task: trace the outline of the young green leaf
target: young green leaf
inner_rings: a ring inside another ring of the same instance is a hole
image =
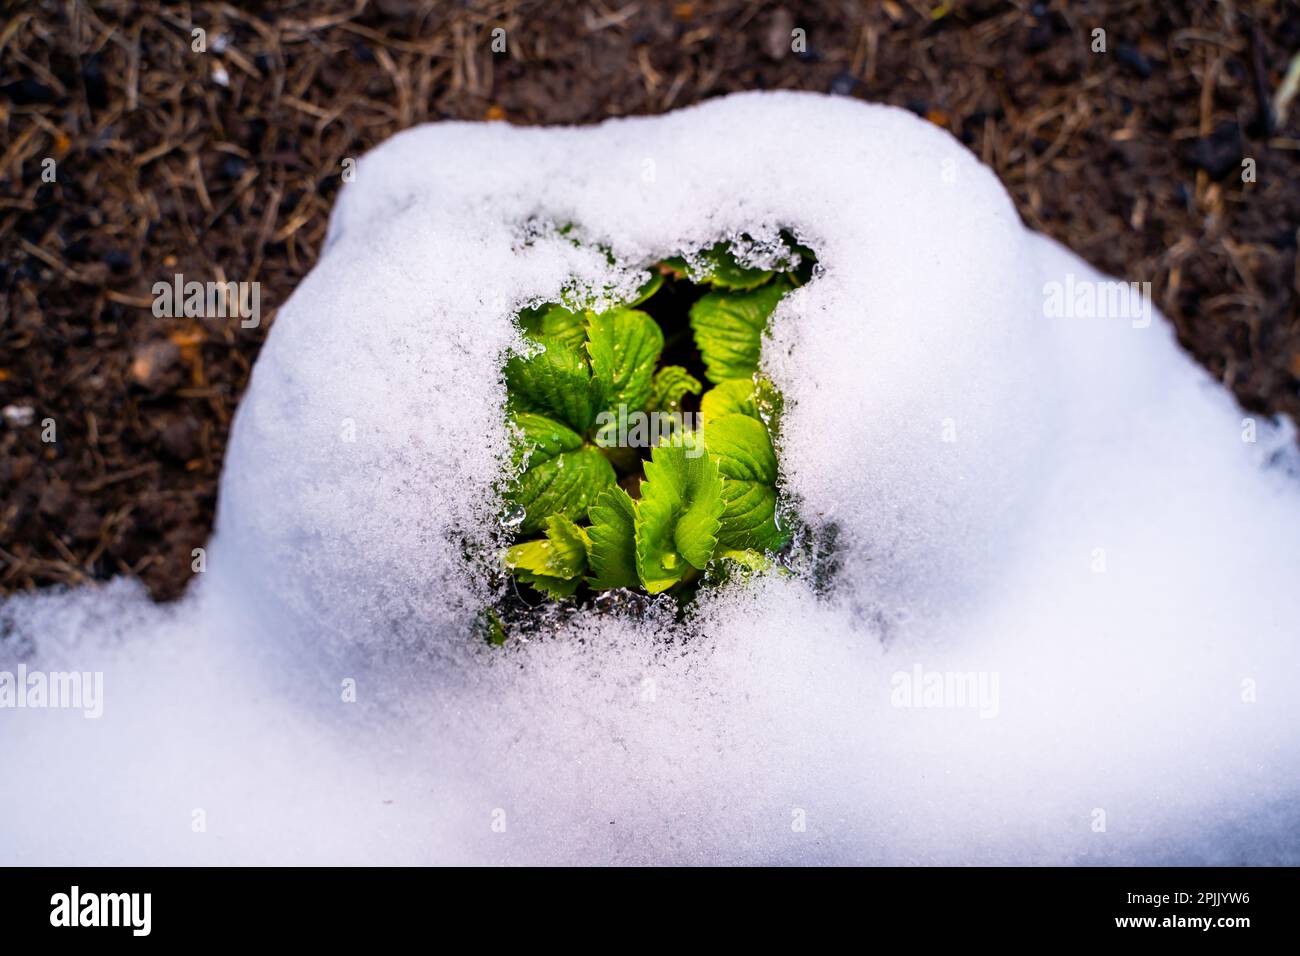
[[[651,384],[650,396],[646,407],[646,411],[679,411],[683,396],[688,393],[699,395],[703,385],[683,367],[673,365],[660,368],[655,374]]]
[[[658,265],[661,271],[665,270],[673,275],[674,278],[678,280],[688,278],[690,274],[690,267],[684,256],[674,256],[663,260]]]
[[[741,413],[733,413],[720,416],[706,423],[703,432],[710,456],[716,459],[722,479],[722,497],[725,503],[718,540],[720,546],[729,549],[777,550],[785,544],[788,535],[778,527],[776,520],[776,494],[777,461],[767,428],[760,420]]]
[[[701,419],[705,426],[718,417],[734,413],[743,414],[758,419],[758,386],[751,378],[725,380],[703,394],[701,401]]]
[[[600,450],[592,446],[585,446],[576,451],[563,453],[537,466],[529,468],[518,480],[512,495],[513,501],[524,508],[525,516],[519,530],[525,534],[537,531],[547,516],[560,515],[579,520],[585,517],[590,506],[604,490],[617,482],[613,467]]]
[[[689,567],[704,569],[715,550],[723,510],[722,485],[717,465],[707,453],[678,444],[659,446],[652,451],[652,458],[645,466],[646,477],[640,487],[641,498],[636,508],[636,544],[638,573],[644,587],[651,594],[665,590],[683,578]]]
[[[635,521],[636,509],[631,497],[617,485],[603,492],[589,511],[591,526],[589,530],[591,575],[587,581],[593,589],[634,588],[639,584],[636,556]]]
[[[518,412],[511,413],[510,422],[515,432],[512,461],[515,467],[534,467],[564,452],[576,451],[582,447],[583,438],[566,425],[547,416],[530,412]]]
[[[506,378],[509,397],[514,410],[537,413],[558,419],[581,434],[585,434],[605,400],[605,387],[600,380],[594,378],[587,360],[580,350],[564,345],[559,339],[544,338],[536,340],[543,348],[533,355],[513,355],[506,364]]]
[[[555,340],[572,349],[580,350],[586,338],[586,325],[589,315],[582,311],[572,311],[557,303],[549,303],[536,308],[525,310],[519,314],[519,323],[525,334],[536,341]]]
[[[551,562],[553,567],[561,568],[567,576],[579,576],[586,572],[591,544],[587,530],[579,526],[567,517],[560,515],[552,515],[547,519],[545,533],[548,540],[553,546]]]
[[[632,309],[618,308],[593,317],[588,324],[587,350],[589,354],[593,378],[602,384],[607,408],[617,410],[620,405],[626,405],[629,412],[641,410],[649,397],[655,366],[663,346],[663,334],[658,324],[648,314]]]
[[[487,608],[480,615],[478,623],[486,642],[494,646],[502,646],[508,638],[503,625],[499,617],[493,609]]]
[[[634,308],[643,303],[653,296],[662,286],[664,281],[664,275],[657,270],[652,272],[650,279],[642,285],[632,300],[625,305]]]
[[[726,478],[758,482],[773,485],[777,477],[777,463],[774,449],[766,428],[760,420],[740,413],[719,416],[709,422],[703,430],[705,443],[710,455],[716,459],[720,473]]]
[[[717,558],[725,562],[734,562],[747,572],[762,572],[771,569],[774,565],[773,560],[764,553],[752,550],[725,550],[718,553]]]
[[[512,482],[508,495],[511,501],[524,509],[524,517],[519,530],[526,535],[540,530],[547,516],[559,514],[575,519],[584,517],[588,508],[604,490],[616,481],[614,470],[600,450],[584,444],[580,436],[560,422],[532,413],[515,413],[511,418],[518,432],[514,456],[516,465],[524,465],[527,469]]]
[[[546,539],[527,541],[509,548],[505,560],[506,566],[521,580],[554,598],[570,596],[576,590],[587,567],[589,542],[585,531],[563,516],[553,515],[546,520]]]
[[[727,243],[718,243],[704,253],[703,257],[708,274],[706,280],[712,285],[718,288],[740,291],[753,289],[768,281],[775,274],[771,270],[751,268],[740,265]]]
[[[765,551],[777,551],[787,543],[789,536],[776,522],[777,493],[774,487],[754,482],[724,479],[723,496],[725,507],[719,539],[721,545],[731,548],[750,548]]]
[[[690,317],[696,343],[706,364],[708,380],[717,383],[730,379],[753,377],[758,367],[763,335],[770,315],[789,287],[785,282],[779,282],[747,292],[710,292],[691,306]]]
[[[719,550],[709,568],[705,580],[708,585],[715,586],[731,581],[743,581],[759,574],[774,572],[783,575],[789,575],[789,571],[778,563],[770,555],[754,550]]]
[[[680,277],[687,277],[698,283],[706,283],[716,288],[737,291],[746,291],[762,285],[771,279],[775,273],[771,270],[741,266],[728,242],[720,242],[689,260],[685,257],[677,256],[664,260],[661,264]]]

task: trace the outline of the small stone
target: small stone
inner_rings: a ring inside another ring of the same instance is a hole
[[[199,423],[191,416],[183,416],[172,419],[160,431],[160,441],[165,451],[182,462],[194,459],[198,455]]]
[[[45,485],[40,496],[38,507],[39,512],[48,516],[60,515],[67,511],[72,501],[71,489],[67,482],[56,478]]]
[[[179,364],[180,349],[173,343],[167,340],[155,340],[138,347],[133,354],[128,373],[131,382],[148,390],[159,390]]]
[[[4,407],[0,413],[8,425],[15,428],[25,427],[31,425],[35,417],[35,410],[32,406],[18,405],[11,404]]]
[[[772,60],[780,60],[792,52],[792,34],[795,24],[793,15],[785,7],[778,7],[768,16],[763,33],[762,46],[767,57]]]

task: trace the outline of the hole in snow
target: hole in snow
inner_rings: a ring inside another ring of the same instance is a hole
[[[483,617],[489,642],[530,635],[583,607],[641,615],[653,607],[681,612],[701,589],[763,573],[794,574],[812,548],[810,536],[783,492],[779,460],[782,396],[762,372],[762,350],[770,318],[787,294],[815,279],[817,256],[787,231],[767,243],[745,235],[651,262],[632,295],[618,295],[570,284],[556,301],[533,304],[515,317],[524,345],[506,357],[507,417],[514,448],[502,486],[501,525],[510,545],[502,558],[500,599]],[[559,233],[581,245],[568,226]]]

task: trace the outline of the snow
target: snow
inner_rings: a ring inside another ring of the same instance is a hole
[[[1252,422],[1175,344],[1167,322],[1048,315],[1046,284],[1102,279],[1069,252],[1023,228],[997,178],[946,133],[902,111],[835,98],[783,93],[738,95],[666,116],[571,130],[449,123],[410,129],[366,156],[339,198],[323,258],[278,315],[234,424],[206,571],[179,606],[153,607],[133,583],[12,598],[0,608],[0,669],[104,671],[104,716],[35,709],[0,711],[0,864],[657,862],[1076,863],[1300,863],[1300,646],[1300,475],[1290,423]],[[554,627],[554,638],[494,651],[471,638],[468,624],[491,592],[474,555],[499,545],[495,483],[506,446],[499,369],[519,306],[556,297],[568,282],[635,288],[638,265],[742,232],[769,240],[786,227],[817,251],[822,273],[778,307],[763,364],[787,397],[780,452],[785,491],[814,528],[838,527],[842,569],[822,594],[802,575],[709,592],[687,623],[586,613]],[[554,233],[565,222],[613,249],[622,268]],[[955,706],[952,689],[969,675],[979,706]],[[950,693],[926,697],[931,675]]]

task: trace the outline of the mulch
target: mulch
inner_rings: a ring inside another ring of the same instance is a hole
[[[1270,105],[1300,44],[1300,6],[1295,2],[923,2],[705,3],[403,2],[231,4],[70,3],[3,4],[0,48],[0,591],[137,574],[158,600],[178,596],[191,574],[191,552],[209,536],[228,427],[272,315],[316,260],[345,158],[358,156],[403,127],[443,119],[503,120],[522,124],[589,123],[616,115],[658,113],[738,89],[806,89],[901,105],[950,130],[999,173],[1028,225],[1056,237],[1108,273],[1148,282],[1184,346],[1252,412],[1300,414],[1300,102],[1281,120]],[[154,317],[152,286],[178,273],[190,278],[261,282],[263,321],[257,330],[229,321]],[[805,31],[806,50],[791,51],[792,30]],[[1092,51],[1095,29],[1105,30],[1106,53]],[[491,50],[496,28],[505,29],[506,51]],[[1243,182],[1243,160],[1254,160],[1255,182]]]

